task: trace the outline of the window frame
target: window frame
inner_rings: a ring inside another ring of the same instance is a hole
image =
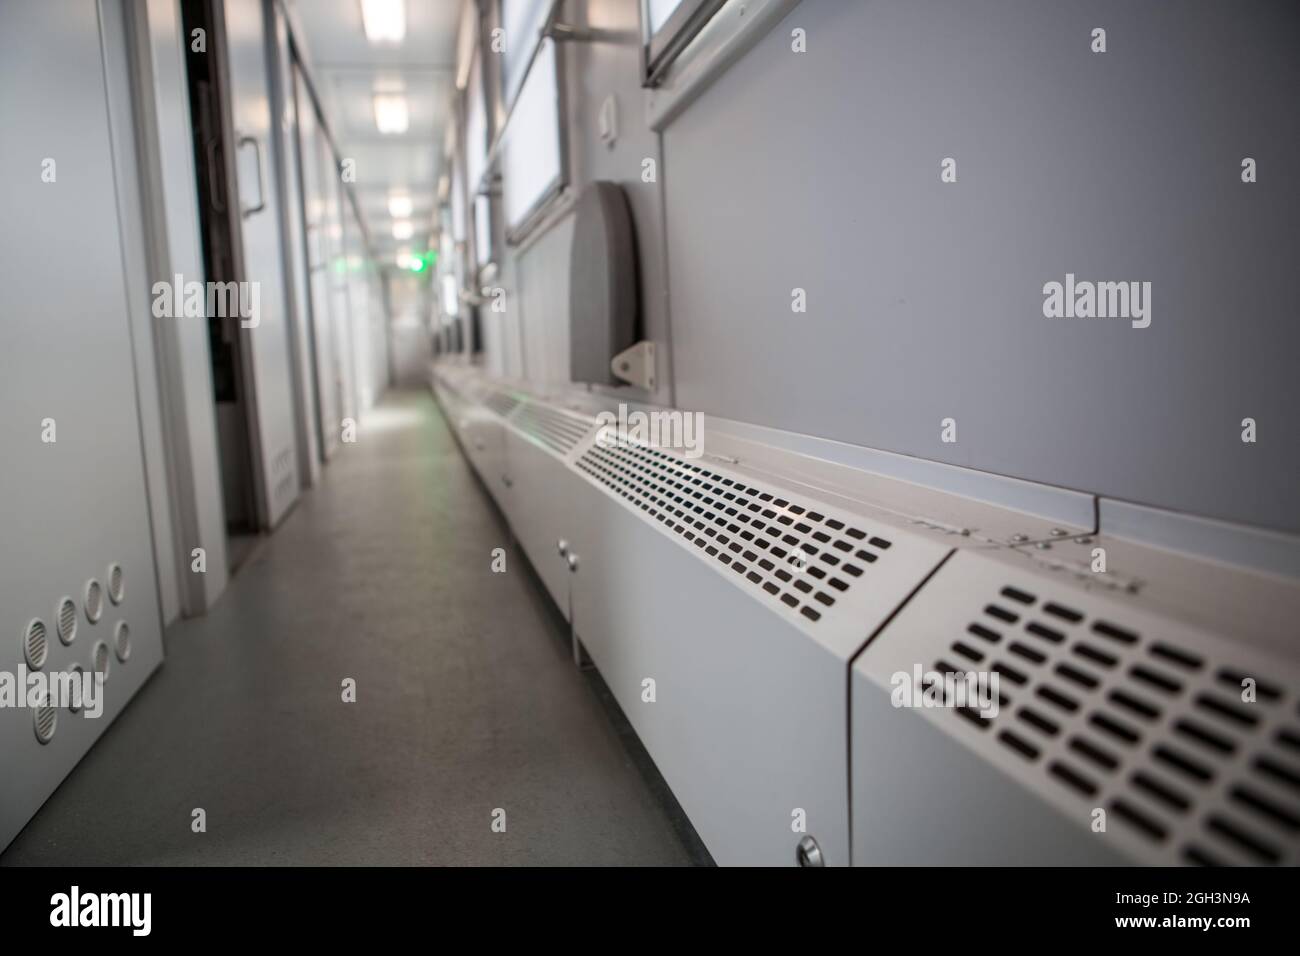
[[[640,0],[640,43],[643,87],[655,87],[660,83],[673,63],[713,17],[725,4],[727,0],[682,0],[661,28],[651,36],[649,29],[649,0]]]
[[[546,218],[552,207],[563,194],[570,182],[570,152],[566,129],[567,105],[565,68],[561,45],[553,39],[543,35],[531,52],[518,92],[504,114],[500,129],[496,133],[489,165],[501,178],[503,191],[509,188],[503,157],[510,125],[521,93],[532,75],[544,43],[550,43],[554,53],[555,93],[557,123],[556,130],[559,158],[557,174],[547,187],[541,191],[515,225],[511,224],[503,200],[501,214],[505,244],[514,247],[522,245]],[[498,95],[504,96],[504,68],[499,72]],[[497,1],[497,15],[500,16],[500,0]]]

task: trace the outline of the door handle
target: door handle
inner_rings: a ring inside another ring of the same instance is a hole
[[[250,144],[254,147],[257,167],[258,197],[258,204],[251,206],[243,206],[241,215],[246,218],[264,210],[266,205],[264,172],[263,163],[263,156],[259,140],[255,137],[250,135],[243,135],[239,137],[238,144],[241,149],[246,145]]]
[[[207,175],[211,188],[211,203],[214,210],[224,214],[226,210],[226,174],[224,165],[218,165],[217,154],[218,139],[214,137],[206,142]]]

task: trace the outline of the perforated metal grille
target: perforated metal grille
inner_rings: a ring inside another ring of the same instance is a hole
[[[973,708],[953,709],[970,726],[991,735],[1017,759],[1040,767],[1053,783],[1094,807],[1105,807],[1113,826],[1126,828],[1154,848],[1170,849],[1185,862],[1200,864],[1275,864],[1293,858],[1300,847],[1300,714],[1296,689],[1165,639],[1145,636],[1114,620],[1090,615],[1067,600],[1055,600],[1030,588],[1007,585],[975,614],[964,631],[932,665],[940,672],[986,671],[1000,674],[1001,705],[996,716],[986,718]],[[1256,701],[1243,703],[1243,679],[1255,680]]]
[[[115,605],[120,605],[124,599],[124,573],[120,564],[114,563],[109,566],[108,573],[108,595],[111,602]]]
[[[126,662],[130,656],[131,646],[130,630],[128,624],[124,621],[120,621],[115,625],[114,636],[114,647],[116,655],[119,661]]]
[[[23,651],[25,660],[30,668],[38,670],[44,666],[48,655],[48,634],[46,626],[40,619],[32,619],[24,630],[23,635]]]
[[[86,583],[84,598],[84,608],[87,619],[91,623],[96,623],[102,615],[103,609],[103,590],[101,584],[95,579],[91,579]]]
[[[506,417],[519,403],[519,399],[507,392],[499,390],[495,390],[484,400],[483,404],[501,417]]]
[[[592,445],[576,462],[578,468],[699,550],[700,554],[729,568],[769,600],[797,612],[809,621],[818,622],[891,546],[891,541],[810,505],[789,501],[779,494],[689,462],[654,448],[601,442]]]
[[[60,600],[57,610],[56,618],[57,622],[56,626],[60,640],[66,645],[72,643],[76,635],[78,615],[77,608],[74,601],[69,597],[65,597]]]
[[[102,674],[106,678],[109,672],[111,653],[107,644],[102,640],[95,643],[92,653],[92,666],[95,672]]]
[[[591,424],[546,406],[528,403],[516,415],[512,423],[518,430],[533,437],[560,454],[567,454],[590,432]]]
[[[47,704],[35,708],[33,713],[34,729],[37,740],[43,745],[48,744],[54,735],[57,725],[57,711],[54,707]]]

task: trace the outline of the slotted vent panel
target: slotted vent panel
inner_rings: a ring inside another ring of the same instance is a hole
[[[95,643],[92,653],[92,666],[95,672],[103,675],[106,680],[110,666],[110,657],[111,653],[106,642],[101,640]]]
[[[28,666],[36,671],[43,668],[48,656],[48,632],[45,623],[39,619],[32,619],[24,630],[23,635],[23,653]]]
[[[47,703],[35,708],[33,713],[34,727],[36,738],[43,745],[48,744],[53,737],[57,726],[57,709]]]
[[[75,602],[69,597],[64,597],[59,602],[56,615],[58,636],[65,645],[72,643],[75,639],[78,620],[78,612]]]
[[[84,594],[84,610],[88,621],[93,624],[99,620],[103,611],[103,590],[99,581],[91,578],[86,584]]]
[[[520,431],[531,436],[560,454],[567,454],[590,432],[591,424],[544,405],[528,402],[516,415],[511,424]]]
[[[109,566],[108,573],[108,595],[111,602],[115,605],[120,605],[125,598],[124,583],[124,573],[120,564],[114,563]]]
[[[502,418],[507,417],[519,404],[519,399],[507,392],[500,390],[495,390],[487,396],[483,403],[488,408]]]
[[[120,621],[115,625],[114,636],[114,649],[118,660],[125,663],[129,659],[131,650],[131,639],[129,625],[124,621]]]
[[[984,717],[974,707],[952,708],[961,725],[997,741],[1012,759],[1038,767],[1051,785],[1107,812],[1111,828],[1125,827],[1137,842],[1167,857],[1198,864],[1279,864],[1300,859],[1300,694],[1275,676],[1215,659],[1174,639],[1144,633],[1114,617],[1089,613],[1084,602],[1054,596],[1037,587],[1010,582],[972,611],[964,629],[931,664],[938,673],[999,673],[1000,699],[997,715]],[[1255,701],[1243,701],[1243,680],[1254,680]]]
[[[728,568],[764,599],[814,623],[833,611],[873,564],[887,555],[891,540],[868,530],[854,517],[827,514],[821,506],[787,500],[778,493],[653,448],[601,440],[586,450],[576,463],[578,469],[660,523],[664,529],[695,548],[702,557]]]

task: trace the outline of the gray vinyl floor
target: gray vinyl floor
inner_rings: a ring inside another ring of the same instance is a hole
[[[210,615],[171,627],[163,667],[4,853],[0,864],[218,864],[675,865],[708,860],[598,679],[573,667],[564,627],[459,450],[428,392],[392,393],[363,423],[357,444],[345,445],[277,531],[257,544]],[[507,547],[508,572],[490,572],[491,551]],[[356,679],[357,703],[341,701],[341,681]],[[207,833],[191,832],[193,809],[206,811]],[[493,813],[505,810],[505,833],[492,832]]]

